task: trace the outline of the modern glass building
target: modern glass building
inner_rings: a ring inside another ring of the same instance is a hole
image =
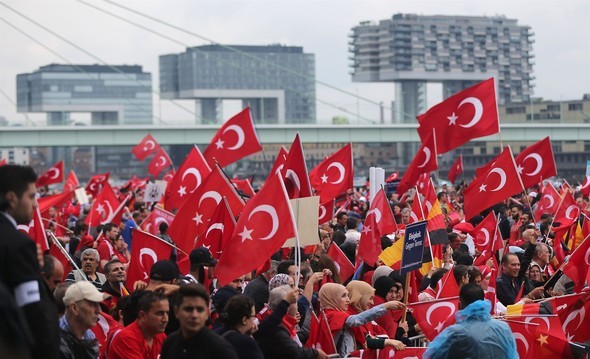
[[[160,68],[160,91],[162,99],[195,99],[198,113],[197,123],[222,123],[222,99],[237,99],[242,101],[243,106],[250,106],[254,120],[258,123],[284,123],[289,124],[314,123],[316,118],[315,95],[315,58],[313,54],[304,53],[302,47],[295,47],[278,45],[258,46],[241,46],[206,45],[188,48],[185,53],[162,55],[159,60]]]
[[[421,16],[413,14],[396,14],[390,19],[373,22],[363,22],[353,28],[350,35],[352,79],[356,82],[395,82],[395,118],[398,123],[415,122],[415,115],[426,111],[426,82],[439,82],[443,84],[443,94],[444,98],[487,78],[495,77],[497,81],[497,96],[500,104],[517,103],[527,103],[532,94],[533,80],[533,34],[529,26],[519,25],[515,19],[508,19],[502,16],[488,17],[460,16]]]
[[[149,124],[153,123],[152,112],[152,92],[151,73],[144,73],[141,66],[66,65],[58,64],[52,64],[42,67],[32,73],[17,75],[17,112],[46,112],[48,117],[48,125],[70,125],[70,113],[81,112],[91,113],[91,124],[96,125],[122,125]]]

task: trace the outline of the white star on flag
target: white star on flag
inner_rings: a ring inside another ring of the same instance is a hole
[[[252,234],[253,230],[248,230],[244,225],[244,230],[238,235],[242,237],[242,243],[247,239],[251,240],[253,239],[251,235],[251,232]]]
[[[102,204],[98,204],[97,208],[96,209],[97,212],[101,214],[101,215],[106,214],[106,212],[104,208],[104,205]]]
[[[325,174],[321,177],[322,183],[327,183],[328,176]]]
[[[449,121],[449,126],[451,125],[455,125],[456,123],[456,119],[457,121],[458,117],[453,111],[452,115],[447,117],[447,118]]]
[[[362,233],[366,234],[370,232],[372,232],[372,231],[369,225],[365,225],[362,231]]]
[[[516,169],[518,173],[522,175],[523,169],[523,167],[519,164]]]
[[[181,197],[185,195],[186,195],[186,187],[184,186],[180,186],[178,191],[177,191],[178,193]]]
[[[217,148],[218,149],[223,148],[224,141],[220,139],[218,139],[215,143],[215,144]]]
[[[195,217],[193,219],[196,223],[197,226],[202,223],[203,223],[202,216],[204,215],[202,215],[197,212],[195,212]]]
[[[487,184],[486,186],[486,184],[482,184],[479,188],[479,192],[483,192],[486,191]]]

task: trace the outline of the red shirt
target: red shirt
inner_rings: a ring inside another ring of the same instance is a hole
[[[105,260],[110,261],[112,257],[116,255],[113,247],[109,240],[105,238],[103,238],[100,242],[97,248],[98,253],[99,251],[100,260]]]
[[[161,353],[162,344],[166,337],[165,333],[157,334],[153,339],[151,347],[148,346],[136,321],[133,322],[133,323],[123,329],[114,337],[108,350],[108,359],[157,359]]]

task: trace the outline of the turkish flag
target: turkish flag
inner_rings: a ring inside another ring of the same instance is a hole
[[[76,175],[74,171],[72,170],[71,169],[64,185],[64,192],[67,191],[73,191],[77,189],[80,185],[80,184]]]
[[[220,259],[213,272],[223,286],[238,277],[263,265],[273,253],[279,250],[287,239],[297,236],[297,233],[290,204],[281,176],[277,175],[268,180],[258,194],[247,202],[237,223],[232,237],[224,249]]]
[[[465,190],[464,195],[464,209],[466,219],[477,215],[482,211],[490,207],[514,194],[524,190],[522,182],[516,168],[510,147],[507,147],[498,157],[485,176],[481,176],[474,179]]]
[[[497,220],[495,212],[491,211],[474,229],[472,234],[473,240],[475,246],[478,251],[483,252],[487,250],[493,252],[499,249],[503,248],[503,244],[498,232],[497,227]]]
[[[64,282],[66,277],[73,268],[71,263],[68,258],[57,245],[53,242],[52,242],[48,253],[58,259],[61,263],[64,269],[64,273],[61,279],[62,282]]]
[[[108,182],[105,182],[100,193],[99,193],[94,202],[90,212],[85,219],[85,223],[90,227],[95,227],[101,224],[107,223],[108,220],[112,218],[116,211],[120,206],[118,199]]]
[[[303,198],[312,196],[312,192],[302,144],[298,132],[289,150],[285,163],[281,170],[281,173],[290,199]]]
[[[108,183],[108,180],[110,176],[110,172],[105,173],[92,176],[88,183],[88,184],[85,189],[87,193],[93,196],[94,197],[101,191],[102,187],[105,183]]]
[[[546,182],[541,189],[541,198],[537,204],[537,208],[535,212],[535,217],[538,221],[544,213],[548,213],[553,214],[556,212],[560,202],[561,202],[561,197],[558,192],[553,186],[550,182]]]
[[[377,221],[377,216],[375,212],[367,213],[363,226],[357,250],[357,263],[363,261],[371,266],[374,266],[377,260],[379,255],[382,251],[381,246],[381,235],[378,228]]]
[[[427,172],[422,174],[418,177],[418,179],[416,185],[417,190],[422,193],[428,184],[431,179],[430,176],[430,171]]]
[[[128,288],[133,288],[134,283],[139,280],[149,282],[149,275],[152,265],[158,261],[163,260],[169,260],[173,248],[170,244],[155,236],[137,229],[132,229],[132,241],[133,245],[131,251],[131,258],[129,264],[126,286]]]
[[[447,298],[424,302],[412,303],[408,305],[412,309],[412,313],[417,322],[428,340],[432,341],[437,335],[441,333],[443,329],[455,323],[455,314],[459,309],[459,300],[458,296],[453,298]]]
[[[249,179],[239,179],[235,178],[230,181],[236,186],[237,190],[250,197],[252,197],[256,194],[253,188]]]
[[[581,191],[583,195],[587,197],[590,196],[590,175],[587,175],[582,185],[580,186],[579,191]]]
[[[590,310],[590,292],[585,291],[585,292],[557,297],[552,297],[545,301],[547,301],[551,303],[554,314],[557,314],[562,324],[563,331],[568,341],[583,342],[590,340],[590,321],[584,320],[585,316]]]
[[[211,173],[211,169],[196,145],[191,150],[168,185],[165,192],[164,199],[165,207],[169,210],[179,209],[188,196],[198,188],[206,177]]]
[[[168,232],[179,248],[188,253],[195,247],[195,241],[198,235],[205,234],[208,223],[217,207],[221,202],[223,197],[226,197],[229,205],[233,213],[237,215],[241,212],[244,205],[244,201],[239,195],[234,187],[229,180],[222,172],[219,166],[215,166],[210,174],[205,178],[203,182],[193,193],[189,194],[187,198],[179,209],[174,219],[169,228]]]
[[[4,158],[0,160],[0,167],[6,165],[7,163],[6,159]]]
[[[425,139],[417,153],[404,174],[397,188],[397,194],[403,194],[412,187],[416,185],[420,175],[437,169],[438,167],[435,148],[434,136],[430,136]]]
[[[315,189],[320,198],[320,204],[335,198],[353,187],[353,177],[354,179],[352,145],[348,144],[317,165],[309,174],[311,186]]]
[[[163,209],[158,207],[154,207],[150,213],[139,226],[142,230],[151,234],[155,235],[159,234],[159,226],[161,223],[165,223],[169,225],[173,222],[175,215]]]
[[[575,284],[574,288],[575,292],[580,292],[583,287],[585,282],[589,280],[590,256],[590,241],[589,237],[586,237],[583,242],[579,245],[571,255],[562,270]]]
[[[160,148],[160,146],[154,138],[149,134],[141,140],[139,144],[132,148],[132,152],[138,160],[142,161],[151,154],[157,152]]]
[[[220,167],[224,167],[241,159],[251,154],[261,151],[262,147],[256,132],[249,106],[223,124],[212,139],[209,145],[204,152],[204,156],[208,163],[212,167],[216,161]]]
[[[268,175],[267,179],[271,177],[272,175],[276,174],[277,171],[283,167],[287,157],[288,153],[287,149],[283,146],[281,146],[278,153],[272,168]]]
[[[536,185],[544,179],[552,177],[557,175],[556,167],[550,139],[547,137],[542,140],[528,147],[516,156],[515,161],[517,165],[517,171],[521,176],[525,189]]]
[[[454,275],[454,271],[451,267],[442,277],[437,284],[437,292],[436,299],[455,297],[459,295],[459,287],[455,279]]]
[[[309,336],[305,344],[306,348],[320,349],[329,355],[333,354],[337,354],[336,346],[334,342],[334,338],[331,332],[329,324],[323,311],[320,311],[320,317],[318,318],[312,310],[311,312]]]
[[[344,282],[352,276],[355,272],[355,268],[348,258],[339,247],[337,244],[332,242],[329,247],[327,254],[336,264],[339,270],[340,277],[342,282]]]
[[[63,208],[69,205],[74,194],[70,191],[64,191],[63,193],[55,195],[43,197],[38,200],[38,206],[40,211],[43,218],[49,218],[49,209],[53,207],[57,208],[60,213]]]
[[[490,78],[458,93],[431,108],[424,114],[417,116],[419,124],[418,133],[423,143],[432,133],[434,128],[436,137],[436,154],[443,154],[466,143],[472,139],[495,134],[499,132],[499,120],[495,92],[494,79]]]
[[[386,195],[384,189],[379,189],[375,195],[370,205],[369,213],[375,213],[377,220],[376,222],[381,236],[393,234],[397,231],[397,225],[390,206]]]
[[[64,178],[63,172],[64,170],[64,165],[63,160],[53,165],[53,166],[40,176],[38,178],[36,182],[36,186],[39,187],[62,182]]]
[[[120,187],[120,192],[133,191],[137,189],[144,189],[149,181],[149,178],[139,178],[134,175],[133,176],[133,177]]]
[[[161,171],[173,164],[170,158],[166,152],[163,148],[159,148],[156,154],[152,159],[148,167],[148,172],[157,178]]]
[[[43,252],[44,252],[50,249],[47,237],[44,226],[42,222],[41,212],[38,207],[34,208],[33,218],[27,227],[27,225],[17,225],[17,229],[26,234],[38,244]]]
[[[170,183],[174,177],[176,172],[174,169],[171,169],[167,171],[163,177],[162,180],[167,181],[165,182]]]
[[[539,324],[533,324],[525,322],[513,320],[504,320],[509,325],[514,337],[516,344],[517,351],[520,359],[529,359],[533,358],[534,333],[536,332],[536,328]]]
[[[493,268],[491,271],[490,280],[489,278],[488,287],[486,291],[485,290],[484,298],[490,301],[491,305],[491,309],[490,314],[492,315],[496,315],[496,304],[497,298],[496,293],[497,283],[496,285],[497,273],[497,269]]]
[[[511,316],[506,317],[512,321],[517,321],[530,324],[527,328],[533,335],[533,344],[529,349],[527,354],[529,358],[572,358],[572,354],[566,337],[563,331],[561,323],[557,315],[524,315],[515,317]],[[520,338],[515,335],[517,342]],[[522,333],[522,329],[517,332]]]
[[[463,173],[463,164],[462,155],[459,155],[459,156],[455,162],[454,162],[449,171],[448,176],[449,181],[453,184],[455,183],[456,178],[458,175]]]
[[[106,348],[105,345],[107,341],[111,334],[118,330],[123,328],[118,322],[108,314],[101,312],[98,316],[98,322],[92,327],[90,329],[95,335],[98,342],[99,348],[99,357],[103,359]]]
[[[224,197],[222,202],[217,207],[213,213],[207,227],[205,234],[200,236],[199,237],[196,243],[196,247],[204,246],[208,248],[214,258],[219,259],[225,247],[231,238],[236,226],[236,222],[227,202],[227,199]]]
[[[323,224],[328,222],[333,218],[335,205],[334,201],[333,199],[323,203],[321,203],[319,207],[319,214],[318,216],[319,220],[319,224]]]
[[[399,172],[393,172],[392,174],[388,176],[385,180],[385,182],[393,182],[397,180],[398,180],[399,176]]]
[[[569,225],[573,224],[577,221],[580,214],[580,209],[576,202],[575,198],[573,196],[570,192],[566,192],[562,200],[558,205],[558,208],[555,214],[555,222],[560,223],[560,226]]]
[[[410,216],[409,223],[412,223],[425,220],[427,215],[428,215],[428,211],[426,207],[424,205],[420,197],[419,191],[417,191],[414,197],[412,204]]]

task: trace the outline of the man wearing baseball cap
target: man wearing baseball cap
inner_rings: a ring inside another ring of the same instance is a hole
[[[98,316],[101,312],[99,303],[111,296],[108,294],[99,292],[93,284],[88,281],[81,281],[73,284],[67,289],[63,300],[66,307],[65,314],[59,321],[60,329],[60,352],[62,358],[97,358],[99,353],[98,343],[94,334],[90,329],[98,322]]]

